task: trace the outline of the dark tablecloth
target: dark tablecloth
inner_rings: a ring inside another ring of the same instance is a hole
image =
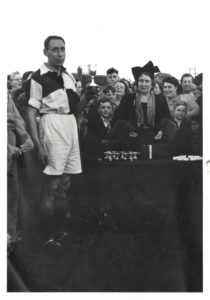
[[[75,187],[77,202],[84,205],[83,209],[87,212],[94,207],[108,212],[113,215],[122,230],[126,230],[131,228],[142,231],[141,225],[145,225],[154,230],[169,230],[169,226],[176,231],[177,226],[182,226],[191,230],[202,228],[202,161],[196,161],[190,162],[166,160],[150,160],[140,161],[126,162],[117,161],[107,162],[101,161],[90,167],[81,175],[77,178]]]

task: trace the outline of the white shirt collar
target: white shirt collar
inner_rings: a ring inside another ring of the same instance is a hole
[[[42,75],[48,72],[54,72],[49,68],[48,67],[46,64],[47,63],[43,63],[41,67],[40,68],[40,74]],[[63,72],[67,73],[65,68],[63,66],[62,68],[62,72]]]
[[[110,117],[109,120],[105,119],[102,115],[101,118],[103,122],[105,127],[108,127],[110,125],[111,119]]]

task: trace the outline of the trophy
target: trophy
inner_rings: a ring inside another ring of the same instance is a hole
[[[86,88],[86,93],[88,97],[89,101],[91,99],[96,99],[98,95],[99,90],[99,86],[95,83],[94,78],[95,80],[96,70],[96,66],[98,65],[94,64],[89,64],[88,67],[88,71],[91,78],[91,82],[90,83]]]
[[[123,151],[120,151],[120,156],[121,160],[127,160],[127,152]]]
[[[133,160],[133,151],[129,151],[128,153],[129,157],[128,157],[131,163]]]
[[[141,154],[138,152],[133,152],[133,159],[136,160],[138,159],[137,155]]]
[[[110,151],[106,151],[105,153],[104,151],[105,159],[105,160],[110,161],[112,161],[112,152]]]
[[[116,159],[116,151],[111,151],[111,155],[114,160]]]
[[[120,152],[116,151],[115,154],[115,159],[118,160],[120,159],[119,155],[120,157]]]
[[[89,64],[88,66],[89,74],[91,77],[91,84],[90,82],[89,86],[97,86],[97,85],[94,80],[95,79],[96,71],[96,66],[98,65],[94,64]]]

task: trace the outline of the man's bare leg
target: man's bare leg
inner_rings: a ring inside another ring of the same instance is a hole
[[[69,189],[70,185],[70,175],[68,174],[63,174],[60,179],[57,195],[57,206],[65,211],[65,215],[68,219],[69,218],[71,217],[69,205],[67,197],[67,193]]]
[[[44,188],[43,201],[43,207],[44,213],[48,214],[49,215],[53,215],[55,211],[55,200],[57,193],[58,188],[60,180],[61,180],[61,176],[54,176],[46,175],[46,184]]]

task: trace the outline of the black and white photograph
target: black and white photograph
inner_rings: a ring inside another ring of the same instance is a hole
[[[3,191],[1,217],[3,221],[1,240],[5,248],[0,257],[5,264],[2,287],[5,297],[19,293],[59,293],[58,297],[66,293],[92,293],[99,296],[116,297],[118,293],[134,294],[149,293],[181,293],[205,296],[208,286],[206,273],[210,249],[204,235],[208,234],[208,216],[210,161],[208,142],[208,79],[209,66],[208,47],[207,1],[142,1],[132,0],[128,1],[94,0],[85,1],[49,0],[38,2],[13,0],[3,4],[4,19],[2,23],[4,55],[2,100],[1,127],[4,131],[1,174]]]

